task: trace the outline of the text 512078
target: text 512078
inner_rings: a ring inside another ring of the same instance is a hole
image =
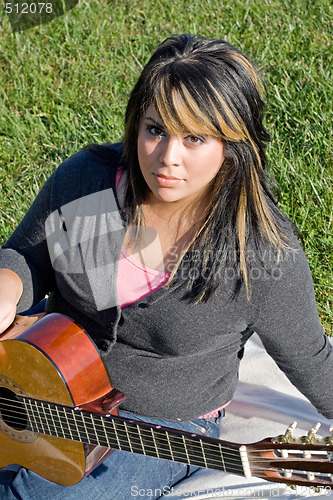
[[[40,2],[35,2],[37,3],[32,2],[26,3],[28,2],[19,3],[9,2],[5,4],[5,12],[8,14],[16,14],[20,15],[29,14],[49,14],[53,12],[53,6],[51,2],[46,3]]]

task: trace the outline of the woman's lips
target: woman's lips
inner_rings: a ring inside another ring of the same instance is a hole
[[[167,176],[160,174],[158,174],[154,173],[155,179],[156,179],[158,184],[159,184],[162,186],[174,186],[181,182],[183,180],[172,176]]]

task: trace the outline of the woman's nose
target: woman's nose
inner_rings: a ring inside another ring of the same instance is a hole
[[[182,143],[180,139],[174,136],[170,136],[165,138],[165,139],[161,145],[160,161],[167,166],[172,165],[180,165],[181,161],[181,153]]]

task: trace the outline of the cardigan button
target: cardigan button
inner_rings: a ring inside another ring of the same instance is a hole
[[[138,307],[142,309],[148,308],[151,306],[149,305],[151,304],[142,302],[138,304]]]

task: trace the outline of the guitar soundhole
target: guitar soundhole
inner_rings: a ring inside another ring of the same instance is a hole
[[[24,407],[23,403],[17,399],[16,394],[12,391],[4,387],[0,387],[0,412],[1,418],[4,423],[11,428],[17,431],[22,431],[26,429],[27,425],[27,416]]]

